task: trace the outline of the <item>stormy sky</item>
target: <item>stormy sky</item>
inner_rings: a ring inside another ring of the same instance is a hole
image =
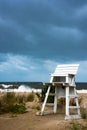
[[[49,73],[54,71],[57,65],[60,64],[68,64],[66,63],[72,64],[76,63],[80,64],[80,66],[76,77],[76,81],[81,82],[87,82],[87,0],[0,0],[0,81],[49,81],[50,78]]]

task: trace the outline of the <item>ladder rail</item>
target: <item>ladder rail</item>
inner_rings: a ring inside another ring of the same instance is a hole
[[[42,116],[45,108],[45,107],[48,97],[50,90],[51,87],[49,86],[47,91],[45,99],[43,104],[42,105],[41,114]]]

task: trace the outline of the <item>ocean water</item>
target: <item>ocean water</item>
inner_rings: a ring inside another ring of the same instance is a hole
[[[3,92],[33,92],[31,91],[36,92],[41,92],[42,88],[44,87],[42,82],[0,82],[0,91]],[[78,93],[87,93],[87,83],[82,83],[78,82],[77,84],[76,82],[76,88]]]
[[[41,90],[43,86],[44,85],[40,82],[0,82],[0,91],[3,92],[33,92],[31,91],[36,92],[41,92]]]

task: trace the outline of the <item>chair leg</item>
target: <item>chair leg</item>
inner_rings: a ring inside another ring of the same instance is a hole
[[[41,115],[43,115],[45,107],[48,97],[50,90],[50,86],[49,86],[46,94],[44,102],[42,106],[41,113]]]
[[[57,100],[58,98],[57,93],[57,89],[59,88],[55,87],[55,91],[54,104],[54,113],[57,113]]]
[[[69,86],[67,86],[66,89],[66,116],[69,116]]]

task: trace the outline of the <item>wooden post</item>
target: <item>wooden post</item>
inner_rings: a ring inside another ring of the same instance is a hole
[[[66,86],[66,116],[69,116],[69,86]]]
[[[54,104],[54,113],[57,113],[57,97],[58,99],[57,93],[58,95],[57,91],[58,89],[56,85],[55,87],[55,91]]]
[[[44,102],[42,106],[41,115],[43,115],[43,114],[47,100],[50,90],[50,86],[49,86],[46,94]]]

